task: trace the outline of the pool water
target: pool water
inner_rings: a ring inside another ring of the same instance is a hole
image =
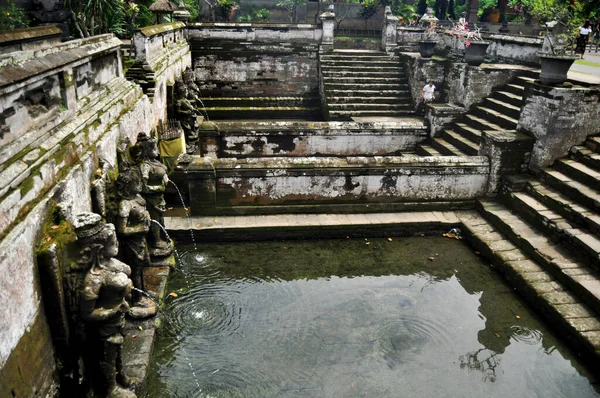
[[[187,246],[178,248],[182,258],[179,271],[173,274],[168,286],[163,325],[156,343],[144,397],[514,397],[598,397],[595,380],[569,351],[485,261],[462,241],[439,237],[411,238],[394,238],[202,244],[196,252]]]

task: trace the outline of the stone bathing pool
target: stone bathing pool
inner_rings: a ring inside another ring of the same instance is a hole
[[[180,247],[182,272],[174,273],[169,283],[162,328],[155,346],[144,397],[458,397],[486,396],[495,397],[600,397],[595,379],[564,344],[552,333],[490,266],[461,241],[437,237],[331,240],[202,244],[196,252],[189,246]]]

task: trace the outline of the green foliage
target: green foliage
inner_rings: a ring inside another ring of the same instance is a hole
[[[288,11],[289,19],[290,17],[290,22],[294,22],[294,18],[295,12],[298,6],[302,6],[306,4],[306,0],[281,0],[276,3],[277,7],[282,7],[286,9]]]
[[[359,18],[366,20],[367,20],[373,16],[374,16],[378,9],[380,4],[380,0],[364,0],[361,4],[361,8],[358,13]]]
[[[227,20],[229,15],[234,8],[239,5],[233,0],[216,0],[215,6],[216,8],[216,15],[219,20],[223,21]]]
[[[400,1],[394,1],[391,7],[393,14],[399,17],[401,17],[406,21],[410,21],[414,15],[417,15],[416,10],[416,6],[413,4],[406,4]]]
[[[496,8],[498,3],[497,0],[479,0],[479,2],[478,15],[482,15],[486,9],[492,8]]]
[[[271,14],[269,10],[265,8],[260,9],[252,8],[250,12],[240,17],[239,20],[241,22],[250,22],[254,21],[261,22],[267,22],[270,20]]]
[[[0,30],[10,30],[27,27],[29,25],[29,21],[27,20],[26,13],[24,9],[16,6],[12,0],[8,0],[5,6],[0,7]]]

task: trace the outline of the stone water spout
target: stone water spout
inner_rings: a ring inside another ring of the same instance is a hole
[[[104,396],[111,398],[136,398],[135,394],[123,387],[126,381],[117,379],[117,375],[122,373],[121,351],[124,338],[122,332],[126,312],[130,309],[127,301],[131,296],[133,284],[129,277],[131,270],[129,266],[115,258],[118,252],[118,243],[114,226],[103,222],[100,214],[90,213],[80,213],[76,218],[74,225],[78,241],[81,248],[79,263],[83,268],[87,269],[79,295],[79,310],[86,327],[86,342],[88,362],[93,377],[100,376]]]

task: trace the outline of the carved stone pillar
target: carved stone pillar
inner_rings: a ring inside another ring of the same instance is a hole
[[[384,21],[384,25],[382,31],[382,50],[388,53],[395,51],[397,47],[397,30],[398,18],[393,15],[390,6],[386,6],[385,11]]]
[[[333,51],[334,41],[334,37],[335,17],[334,8],[333,4],[328,7],[327,11],[320,15],[319,18],[322,23],[321,52],[326,52]]]

